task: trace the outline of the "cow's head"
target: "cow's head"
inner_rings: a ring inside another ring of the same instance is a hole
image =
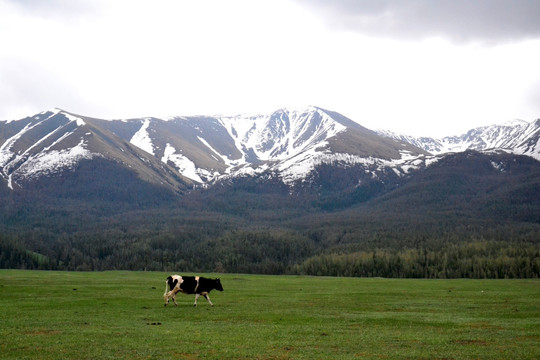
[[[219,278],[215,280],[215,289],[219,291],[223,291],[223,287],[222,286]]]

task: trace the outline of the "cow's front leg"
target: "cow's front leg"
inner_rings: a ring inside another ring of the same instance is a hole
[[[204,294],[204,296],[211,306],[213,306],[213,304],[210,299],[208,294]]]

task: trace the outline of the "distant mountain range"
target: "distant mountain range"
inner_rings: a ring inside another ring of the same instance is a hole
[[[382,130],[376,131],[381,135],[407,142],[423,149],[433,154],[440,154],[454,152],[462,152],[467,150],[486,151],[496,150],[505,151],[511,153],[530,156],[540,160],[540,119],[533,122],[527,122],[520,120],[515,120],[499,125],[494,125],[475,128],[460,136],[449,136],[439,139],[424,137],[415,137],[393,133],[389,131]]]
[[[19,120],[0,122],[0,177],[5,185],[13,189],[41,176],[51,176],[60,171],[71,168],[81,160],[104,159],[111,160],[119,166],[133,170],[144,181],[182,192],[196,185],[209,185],[223,180],[244,176],[272,176],[291,186],[299,186],[310,177],[317,166],[322,164],[361,165],[373,179],[391,170],[398,176],[405,175],[414,169],[422,168],[440,158],[441,154],[468,150],[489,151],[502,151],[530,156],[540,160],[540,120],[530,123],[522,121],[474,129],[461,136],[446,137],[442,139],[416,138],[385,131],[371,131],[338,113],[314,107],[299,110],[281,109],[267,115],[220,117],[201,116],[191,117],[175,117],[166,119],[148,118],[109,121],[91,118],[56,109]]]
[[[444,277],[540,277],[540,261],[537,255],[540,236],[540,120],[528,123],[521,121],[472,129],[465,134],[440,139],[411,137],[386,131],[372,131],[338,113],[316,107],[301,109],[280,109],[270,114],[251,116],[201,116],[115,120],[96,119],[55,109],[15,121],[0,121],[0,267],[9,267],[81,270],[132,269],[282,273],[304,273],[320,275]]]

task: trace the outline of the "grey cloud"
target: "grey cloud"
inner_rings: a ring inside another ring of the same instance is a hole
[[[294,0],[298,3],[313,9],[330,25],[369,35],[405,38],[423,38],[438,36],[457,42],[477,41],[491,43],[498,43],[540,37],[540,1],[536,0],[351,0]]]

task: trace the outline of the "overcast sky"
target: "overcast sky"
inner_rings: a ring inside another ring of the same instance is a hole
[[[55,107],[85,115],[109,119],[151,116],[160,117],[203,114],[267,113],[280,108],[314,105],[336,111],[371,129],[384,128],[407,134],[431,136],[458,135],[473,127],[520,119],[531,121],[540,117],[540,0],[526,0],[199,0],[0,0],[0,120],[18,119]]]

